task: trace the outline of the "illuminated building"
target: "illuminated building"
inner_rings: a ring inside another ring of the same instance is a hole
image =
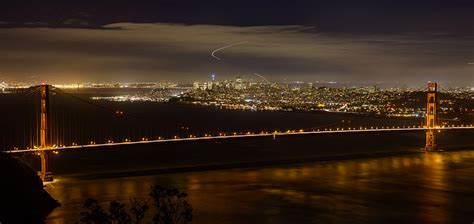
[[[234,88],[237,90],[242,90],[244,87],[243,82],[241,77],[237,77],[235,81]]]

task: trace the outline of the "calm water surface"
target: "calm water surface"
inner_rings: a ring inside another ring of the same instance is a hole
[[[324,162],[291,166],[267,168],[222,170],[108,179],[84,179],[69,177],[59,177],[56,182],[47,187],[48,191],[63,204],[49,216],[47,223],[71,223],[79,220],[79,213],[84,199],[91,197],[105,203],[110,200],[120,200],[127,202],[132,197],[146,199],[151,185],[157,184],[169,187],[175,187],[188,193],[194,209],[194,223],[385,223],[472,223],[474,219],[474,151],[461,151],[459,152],[418,154],[392,157]]]

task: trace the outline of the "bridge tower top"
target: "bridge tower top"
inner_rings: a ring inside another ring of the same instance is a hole
[[[429,82],[428,83],[428,92],[431,93],[436,93],[437,91],[437,83]]]

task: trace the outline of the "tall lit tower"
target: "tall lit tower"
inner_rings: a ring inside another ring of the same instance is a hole
[[[426,126],[429,130],[426,130],[426,141],[425,150],[430,151],[437,151],[438,149],[437,138],[437,129],[433,129],[437,127],[437,83],[433,83],[429,82],[428,85],[427,99],[426,122]]]
[[[41,115],[40,120],[41,118],[40,135],[40,149],[47,149],[50,145],[50,140],[48,123],[49,117],[49,88],[50,86],[46,84],[41,84]],[[52,181],[53,179],[52,173],[50,172],[49,161],[49,153],[46,151],[40,151],[41,163],[41,171],[40,175],[43,181]]]

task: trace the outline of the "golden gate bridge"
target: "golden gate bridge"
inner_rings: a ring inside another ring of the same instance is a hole
[[[366,133],[420,131],[425,132],[425,151],[440,151],[438,144],[438,133],[445,130],[461,130],[474,129],[474,124],[454,125],[439,125],[437,109],[438,95],[438,87],[436,83],[428,83],[425,120],[423,125],[403,125],[389,126],[329,127],[266,131],[230,132],[221,132],[193,134],[176,134],[169,133],[158,136],[155,130],[148,130],[149,134],[143,135],[144,131],[132,130],[124,124],[115,131],[118,133],[104,133],[93,124],[88,124],[77,119],[71,119],[71,114],[76,113],[84,119],[94,117],[105,118],[114,113],[113,120],[120,123],[125,115],[124,111],[111,109],[102,105],[98,105],[86,100],[65,92],[53,86],[45,84],[31,88],[25,95],[32,96],[35,107],[39,101],[40,114],[35,114],[33,121],[26,122],[32,130],[28,137],[25,133],[24,138],[17,141],[24,143],[19,147],[3,151],[10,154],[37,153],[41,159],[41,167],[40,176],[45,181],[52,181],[52,173],[49,166],[49,155],[60,151],[119,146],[127,145],[154,144],[170,142],[187,142],[213,140],[253,138],[262,137],[270,137],[275,138],[279,136],[298,135],[319,135],[345,133]],[[94,113],[86,112],[75,107],[69,108],[69,112],[61,102],[69,102],[72,98],[97,109]],[[59,109],[51,110],[50,103],[55,100],[60,103]],[[116,136],[121,134],[128,136],[119,141],[115,141],[109,136]],[[90,138],[97,139],[109,138],[103,142],[85,140]],[[58,96],[66,96],[66,99],[56,99],[52,100],[51,95]],[[40,92],[40,100],[33,94]],[[140,117],[126,114],[136,120]],[[136,137],[141,135],[150,137]]]

